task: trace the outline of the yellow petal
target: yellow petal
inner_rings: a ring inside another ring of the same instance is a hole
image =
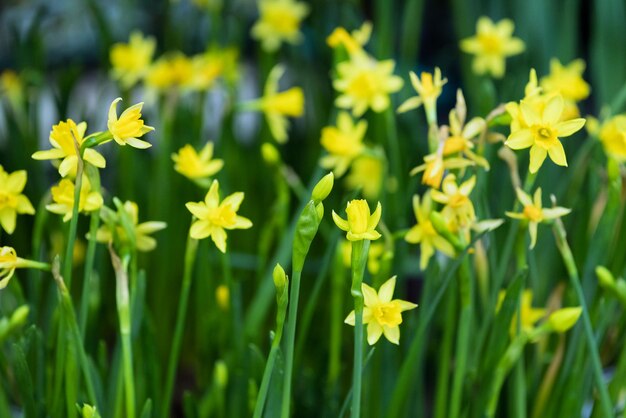
[[[508,138],[505,143],[505,145],[514,150],[524,149],[529,147],[534,144],[534,138],[530,129],[520,129],[510,134]]]
[[[333,220],[338,227],[342,230],[345,231],[349,231],[349,225],[347,221],[347,220],[342,219],[338,214],[336,214],[333,209],[332,214],[332,216]]]
[[[364,297],[364,301],[365,305],[369,307],[380,304],[380,301],[377,292],[370,286],[364,283],[362,285],[362,292]]]
[[[571,135],[580,130],[585,124],[586,120],[582,118],[578,118],[558,123],[555,127],[556,133],[558,137],[566,137]]]
[[[379,288],[378,297],[382,303],[387,303],[391,301],[393,296],[394,291],[396,282],[396,277],[398,276],[394,276],[389,279]]]
[[[211,234],[211,237],[216,246],[222,253],[226,253],[226,242],[227,236],[225,230],[221,228],[217,227],[215,228],[214,228]]]
[[[389,326],[384,325],[383,327],[383,331],[385,336],[390,342],[394,344],[399,345],[400,331],[398,326],[391,327]]]
[[[383,333],[383,329],[379,323],[375,322],[371,322],[368,324],[367,331],[367,340],[369,345],[374,345],[380,338]]]
[[[0,224],[2,227],[9,235],[13,233],[15,229],[16,219],[16,210],[6,207],[0,210]]]
[[[539,146],[535,145],[530,149],[530,158],[529,171],[532,173],[536,173],[543,163],[547,155],[547,151],[543,148]]]
[[[354,310],[350,312],[346,318],[345,317],[344,323],[354,326],[355,324],[355,312]]]
[[[560,119],[563,111],[563,98],[559,95],[558,95],[551,98],[546,105],[543,112],[543,123],[551,125],[557,124]]]
[[[560,141],[556,140],[552,146],[548,149],[548,153],[553,162],[558,165],[567,167],[566,157],[563,146]]]

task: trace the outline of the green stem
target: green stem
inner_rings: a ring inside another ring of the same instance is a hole
[[[470,276],[468,259],[466,259],[461,266],[459,273],[459,285],[461,308],[459,316],[459,324],[456,351],[456,365],[453,379],[450,406],[450,412],[449,417],[456,418],[460,415],[463,385],[466,370],[468,354],[470,347],[470,331],[472,324],[472,280]]]
[[[583,325],[589,351],[593,372],[600,398],[602,409],[605,417],[613,417],[613,406],[611,400],[603,375],[602,367],[587,304],[584,293],[581,286],[578,271],[572,253],[566,238],[566,233],[562,222],[556,219],[553,229],[557,244],[570,279],[570,282],[575,291],[582,310]]]
[[[83,282],[82,294],[80,303],[79,322],[81,333],[84,337],[87,322],[89,302],[89,297],[96,249],[97,245],[96,236],[100,220],[99,211],[93,211],[91,215],[89,233],[89,241],[87,249]]]
[[[161,417],[166,418],[170,416],[171,404],[173,395],[174,383],[180,351],[180,347],[183,333],[189,295],[191,284],[193,268],[197,251],[198,241],[188,236],[185,253],[185,261],[182,285],[177,314],[174,333],[167,371],[165,390],[163,397],[163,402],[161,412]]]
[[[290,413],[291,391],[291,387],[293,363],[295,339],[296,322],[300,287],[301,273],[303,272],[295,270],[293,274],[289,296],[289,308],[287,326],[285,353],[285,366],[284,373],[283,394],[281,410],[281,418],[288,418]]]
[[[273,373],[276,356],[279,351],[280,343],[282,335],[282,323],[274,338],[265,368],[254,411],[253,418],[261,418],[265,404],[269,387],[269,384]]]
[[[444,321],[443,339],[440,350],[441,355],[439,363],[436,387],[435,400],[435,418],[443,418],[447,417],[447,406],[448,408],[447,398],[449,391],[450,358],[452,352],[452,348],[455,311],[455,298],[451,288],[449,293],[446,297],[444,311]]]
[[[363,319],[364,297],[362,291],[362,284],[368,253],[370,242],[369,240],[352,241],[352,258],[351,262],[352,268],[352,280],[351,293],[354,299],[355,322],[354,345],[353,375],[352,391],[353,389],[351,418],[360,418],[361,395],[362,375],[363,345]]]
[[[74,197],[72,213],[72,217],[70,221],[69,231],[65,257],[63,261],[63,276],[67,285],[68,289],[71,289],[74,246],[76,237],[81,188],[82,186],[83,164],[82,157],[78,157],[78,165],[75,183]]]

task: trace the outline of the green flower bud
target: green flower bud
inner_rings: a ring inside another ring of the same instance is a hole
[[[280,163],[280,154],[278,150],[277,150],[275,146],[267,142],[264,142],[261,147],[261,153],[264,160],[268,165],[274,165]]]
[[[10,327],[15,328],[24,325],[27,320],[30,310],[28,305],[22,305],[15,310],[12,315],[10,321]]]
[[[615,278],[609,270],[603,266],[597,266],[595,272],[598,277],[600,285],[604,288],[609,289],[613,289],[615,286]]]
[[[322,201],[329,195],[332,190],[334,183],[334,176],[332,172],[331,172],[325,176],[317,183],[312,192],[311,198],[317,203]]]
[[[286,274],[282,266],[278,262],[273,271],[273,278],[276,289],[277,295],[278,298],[284,292],[287,280]]]
[[[551,314],[548,319],[548,322],[551,329],[556,332],[561,333],[565,332],[574,326],[577,321],[582,313],[582,307],[573,307],[569,308],[563,308],[556,311]]]
[[[100,415],[95,407],[85,404],[81,409],[79,406],[79,412],[81,413],[82,417],[83,418],[100,418]]]
[[[219,360],[215,362],[214,371],[214,381],[217,386],[222,389],[226,387],[228,383],[228,368],[226,364],[223,360]]]

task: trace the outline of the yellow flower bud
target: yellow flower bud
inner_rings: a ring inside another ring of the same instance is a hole
[[[261,153],[264,161],[270,165],[276,164],[280,162],[280,154],[276,147],[270,143],[267,142],[262,144],[261,149]]]
[[[10,322],[10,326],[13,328],[18,327],[26,323],[30,310],[28,305],[22,305],[15,310],[11,316]]]
[[[217,386],[222,389],[226,387],[228,383],[228,368],[226,364],[223,360],[219,360],[215,362],[214,373],[214,380]]]
[[[548,319],[549,327],[556,332],[562,333],[565,332],[574,326],[577,321],[582,313],[582,307],[575,307],[571,308],[566,308],[560,309],[552,313]]]
[[[324,200],[328,196],[332,190],[334,183],[334,176],[332,172],[331,172],[325,176],[317,183],[312,192],[311,198],[316,202],[320,202]]]
[[[225,311],[229,309],[229,301],[230,295],[228,287],[225,285],[220,285],[216,288],[215,293],[215,295],[217,303],[220,308]]]

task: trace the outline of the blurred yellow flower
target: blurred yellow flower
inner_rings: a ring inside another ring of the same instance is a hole
[[[15,71],[7,69],[0,73],[0,97],[5,96],[9,99],[10,103],[15,106],[21,101],[24,93],[24,88],[23,83],[19,75]]]
[[[436,189],[440,187],[446,169],[455,169],[462,168],[474,165],[474,162],[463,158],[448,158],[444,159],[441,152],[438,151],[423,157],[424,163],[412,169],[410,175],[415,175],[420,172],[424,172],[422,179],[422,184],[425,184]]]
[[[154,37],[144,37],[142,33],[138,31],[131,32],[129,43],[117,43],[113,45],[110,51],[110,59],[112,67],[112,76],[119,81],[126,90],[136,84],[147,72],[150,66],[156,45]]]
[[[260,110],[264,112],[269,127],[273,137],[280,143],[284,143],[288,140],[287,131],[288,122],[287,117],[300,117],[304,112],[304,95],[301,87],[293,87],[285,91],[278,92],[279,87],[278,82],[285,71],[285,67],[281,65],[276,65],[271,71],[266,82],[264,93],[264,97],[244,104],[243,108],[250,110]]]
[[[228,311],[230,304],[230,292],[228,286],[222,284],[218,286],[215,290],[215,296],[217,304],[223,311]]]
[[[469,197],[476,183],[476,176],[471,177],[460,185],[457,185],[455,174],[448,174],[444,179],[442,185],[442,191],[431,189],[432,199],[437,202],[445,205],[441,213],[448,223],[452,231],[469,227],[476,218],[473,204]]]
[[[586,99],[589,95],[590,91],[590,85],[582,78],[585,68],[585,62],[581,59],[576,59],[564,67],[558,59],[554,58],[550,62],[550,71],[549,75],[541,78],[540,84],[546,94],[555,93],[561,94],[564,100],[576,102]]]
[[[449,131],[450,135],[444,142],[443,153],[444,157],[447,156],[460,153],[464,157],[482,167],[488,170],[490,165],[485,158],[473,152],[474,144],[472,140],[487,128],[486,122],[483,118],[475,117],[465,124],[464,115],[460,115],[456,109],[452,109],[449,115],[449,121],[450,127]]]
[[[327,38],[327,44],[332,48],[336,48],[341,45],[343,46],[350,55],[364,53],[363,46],[369,42],[372,30],[372,26],[371,22],[364,22],[362,26],[357,30],[355,30],[350,33],[343,27],[337,27]]]
[[[538,112],[542,112],[547,102],[547,98],[542,93],[542,89],[539,85],[535,69],[530,69],[529,80],[525,87],[525,95],[523,101],[528,104],[534,107]],[[512,133],[518,130],[529,126],[525,119],[520,107],[520,103],[516,102],[510,102],[505,105],[505,108],[511,117],[511,123],[510,128]]]
[[[8,174],[0,164],[0,225],[8,234],[12,234],[15,230],[17,214],[34,214],[35,210],[30,201],[22,192],[27,182],[27,173],[24,169]]]
[[[382,160],[378,157],[370,155],[361,155],[352,162],[350,173],[346,176],[345,183],[348,189],[353,190],[360,188],[363,196],[369,199],[375,199],[379,196],[384,176],[384,165]]]
[[[443,85],[447,84],[447,79],[442,77],[441,71],[437,66],[433,74],[426,72],[421,72],[421,80],[414,72],[410,72],[411,83],[418,96],[411,97],[402,104],[397,110],[399,114],[419,107],[424,104],[425,111],[429,124],[436,123],[437,119],[436,114],[436,101],[441,94]]]
[[[368,271],[375,276],[380,270],[380,262],[385,250],[385,244],[381,242],[372,242],[369,248],[367,265]],[[351,268],[351,263],[352,245],[350,241],[342,240],[341,245],[341,252],[343,264],[347,268]]]
[[[180,149],[178,153],[172,154],[172,158],[175,164],[174,169],[181,174],[190,179],[196,181],[206,180],[220,171],[224,164],[223,160],[219,159],[213,159],[214,143],[209,141],[202,149],[199,153],[188,143]]]
[[[363,140],[367,127],[367,121],[363,120],[355,122],[347,112],[340,112],[337,117],[337,126],[327,126],[322,129],[321,140],[321,145],[328,151],[329,155],[322,157],[320,164],[324,169],[332,169],[335,176],[340,177],[345,173],[354,159],[361,154],[364,148]]]
[[[227,197],[220,203],[219,192],[219,184],[217,180],[214,180],[205,198],[204,202],[190,202],[186,203],[187,209],[198,219],[191,224],[190,233],[191,239],[203,239],[210,236],[217,247],[221,252],[225,253],[227,235],[225,229],[247,229],[252,227],[252,222],[246,218],[236,214],[244,198],[244,192],[237,192],[232,194]]]
[[[548,319],[548,323],[551,329],[556,332],[561,333],[565,332],[574,326],[580,317],[582,313],[582,307],[570,307],[557,310],[550,315]]]
[[[420,244],[420,267],[423,271],[427,268],[429,260],[435,254],[435,249],[440,251],[449,257],[454,257],[455,253],[454,247],[443,237],[434,228],[430,220],[430,214],[433,210],[430,192],[427,191],[424,195],[422,201],[418,195],[413,195],[413,209],[417,224],[410,229],[405,236],[405,241],[412,244]]]
[[[36,160],[51,160],[63,159],[58,169],[62,177],[69,175],[75,178],[78,165],[77,147],[79,149],[83,142],[87,126],[86,122],[81,122],[77,124],[70,118],[65,122],[60,122],[52,127],[49,137],[49,141],[53,149],[35,152],[31,157]],[[90,148],[86,148],[83,154],[83,160],[99,168],[103,168],[107,165],[104,158],[97,150]]]
[[[366,240],[375,240],[381,237],[381,234],[375,230],[381,218],[382,208],[379,201],[374,212],[370,214],[370,210],[367,201],[362,199],[360,200],[355,199],[348,202],[346,210],[347,216],[347,220],[342,219],[338,214],[332,211],[332,216],[335,223],[340,229],[347,232],[346,238],[350,241]]]
[[[309,11],[309,6],[305,3],[292,0],[259,0],[259,19],[254,25],[251,30],[252,37],[261,41],[262,48],[267,52],[273,52],[279,49],[283,41],[292,44],[296,44],[300,42],[302,38],[300,31],[300,26],[301,22],[307,15]]]
[[[604,123],[603,123],[598,132],[598,136],[604,148],[605,152],[620,162],[626,162],[626,114],[620,114],[612,117]]]
[[[62,179],[58,185],[52,187],[51,192],[53,203],[46,205],[46,209],[55,214],[63,215],[63,222],[69,221],[72,217],[74,202],[75,188],[75,184],[68,179]],[[82,181],[79,199],[78,212],[91,212],[100,209],[103,203],[103,199],[100,193],[92,190],[91,185],[87,176],[83,176]]]
[[[360,117],[370,108],[374,111],[380,113],[390,106],[389,94],[396,92],[401,89],[403,82],[402,78],[393,75],[395,64],[394,60],[379,61],[366,54],[355,54],[349,60],[338,63],[337,68],[338,78],[333,81],[334,88],[340,93],[335,102],[336,106],[343,109],[352,109],[352,114],[356,117]]]
[[[138,138],[155,129],[153,127],[145,125],[141,117],[141,113],[143,102],[134,105],[125,110],[118,118],[116,110],[117,103],[123,99],[117,98],[111,104],[109,110],[107,126],[115,141],[120,145],[129,145],[136,148],[143,149],[151,147],[151,144]]]
[[[465,39],[461,40],[460,46],[461,50],[467,53],[475,55],[473,62],[473,71],[479,75],[490,73],[494,78],[501,78],[505,73],[505,62],[507,57],[519,54],[524,51],[525,47],[524,42],[520,39],[512,36],[514,29],[514,23],[509,19],[503,19],[495,24],[490,18],[483,16],[478,19],[476,29],[476,35]]]
[[[380,286],[378,293],[376,290],[364,283],[362,285],[362,290],[364,298],[363,323],[368,325],[367,330],[367,340],[370,345],[375,344],[380,338],[383,333],[387,340],[394,344],[399,345],[400,332],[399,326],[402,322],[402,312],[416,308],[418,305],[410,302],[398,299],[392,299],[395,288],[396,280],[395,275]],[[355,322],[355,313],[353,310],[345,319],[344,323],[354,326]]]
[[[540,187],[536,190],[532,198],[521,189],[517,187],[516,191],[518,199],[523,206],[523,210],[521,213],[509,212],[504,213],[511,218],[527,220],[531,239],[530,249],[535,247],[537,235],[537,228],[539,223],[552,220],[561,217],[570,213],[571,209],[562,207],[542,208],[542,192]]]
[[[109,223],[106,223],[99,228],[96,235],[96,241],[103,243],[117,242],[126,245],[133,241],[136,249],[142,252],[149,252],[156,248],[158,242],[149,235],[167,227],[166,222],[152,221],[144,222],[139,225],[138,218],[138,207],[136,203],[131,201],[125,201],[122,207],[126,216],[130,221],[130,225],[133,229],[133,235],[132,240],[129,238],[119,214],[115,219],[111,219]]]
[[[535,308],[532,306],[533,294],[532,290],[524,290],[521,297],[519,310],[520,314],[519,327],[522,332],[529,332],[539,320],[541,320],[546,314],[546,310],[542,308]],[[516,312],[513,316],[510,327],[510,334],[512,338],[518,334],[518,317]],[[498,300],[496,308],[496,313],[500,309],[506,295],[505,291],[499,291]]]
[[[548,154],[553,162],[561,166],[567,166],[565,153],[559,137],[567,137],[581,129],[585,123],[585,119],[579,118],[561,121],[561,116],[563,112],[563,100],[559,94],[549,99],[543,109],[539,109],[535,106],[524,101],[520,102],[520,111],[527,125],[510,134],[505,144],[515,150],[531,147],[529,171],[533,174],[537,172]]]
[[[5,246],[0,248],[0,289],[4,289],[8,284],[13,275],[16,268],[19,259],[16,254],[16,251],[11,247]]]
[[[158,90],[163,90],[171,88],[192,88],[195,82],[202,84],[201,78],[207,75],[195,72],[201,69],[194,65],[193,60],[180,52],[175,52],[160,57],[149,69],[145,77],[145,82],[148,87]]]

